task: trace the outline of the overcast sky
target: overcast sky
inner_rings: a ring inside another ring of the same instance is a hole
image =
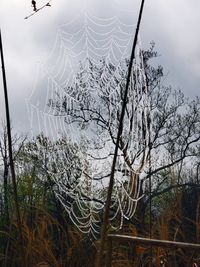
[[[15,131],[31,132],[30,118],[27,108],[27,101],[35,89],[38,82],[37,74],[40,65],[45,62],[51,52],[54,45],[58,31],[61,26],[74,19],[80,14],[87,12],[100,18],[107,19],[116,16],[129,24],[133,24],[136,22],[140,1],[136,0],[75,0],[71,1],[65,0],[51,0],[51,7],[46,7],[27,20],[23,18],[32,13],[31,1],[19,0],[0,0],[0,25],[2,33],[10,103],[12,123]],[[158,63],[162,65],[168,75],[166,80],[167,84],[171,84],[176,88],[181,88],[187,96],[191,96],[200,95],[199,90],[200,68],[200,36],[199,32],[200,18],[199,14],[200,8],[200,0],[147,0],[145,6],[141,28],[141,35],[142,45],[145,49],[153,39],[156,44],[156,48],[160,55]],[[0,80],[0,113],[1,121],[4,117],[3,84]],[[36,0],[38,8],[48,2],[44,0]],[[39,98],[45,98],[46,94],[45,87],[38,89],[42,90]]]

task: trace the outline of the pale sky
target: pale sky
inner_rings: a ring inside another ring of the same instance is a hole
[[[127,24],[134,24],[136,20],[140,4],[140,0],[75,0],[71,1],[65,0],[51,0],[51,7],[47,7],[42,10],[27,20],[23,19],[32,12],[31,1],[19,0],[1,0],[0,5],[0,24],[4,48],[5,61],[9,95],[12,123],[15,130],[29,133],[31,131],[30,120],[27,109],[26,100],[29,99],[37,83],[37,71],[41,63],[44,63],[51,52],[55,42],[56,36],[61,25],[64,25],[75,18],[80,14],[87,12],[100,18],[108,19],[115,16],[127,21]],[[199,14],[200,8],[200,0],[146,0],[141,28],[141,39],[143,48],[147,48],[150,42],[154,40],[156,44],[156,49],[161,56],[158,58],[157,63],[163,65],[166,74],[168,72],[166,82],[177,88],[182,89],[185,94],[192,97],[199,95],[200,65],[200,37],[199,32],[200,18]],[[0,115],[1,121],[4,117],[3,86],[1,80],[0,85]],[[45,98],[46,92],[44,87],[38,88],[41,92],[40,98]],[[36,0],[38,8],[49,1],[43,0]]]

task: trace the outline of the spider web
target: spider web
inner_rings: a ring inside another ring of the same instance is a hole
[[[105,190],[108,184],[116,138],[123,95],[126,79],[126,72],[136,25],[128,25],[115,16],[110,18],[102,18],[86,13],[68,23],[60,26],[57,32],[54,46],[45,64],[41,65],[33,92],[27,103],[31,125],[35,132],[41,132],[55,140],[64,137],[68,143],[67,154],[65,146],[58,142],[51,150],[48,157],[48,171],[57,186],[55,194],[67,212],[73,223],[83,232],[98,236],[100,227],[102,214],[105,204],[106,195]],[[148,96],[141,45],[138,41],[135,60],[133,66],[123,130],[117,163],[110,216],[110,221],[113,228],[118,229],[122,227],[124,218],[129,219],[134,215],[138,202],[141,197],[142,175],[145,171],[149,150],[149,143],[150,119],[148,109]],[[77,152],[79,160],[74,160],[73,154]],[[42,88],[42,93],[37,91],[36,88]],[[78,146],[78,151],[74,150],[74,146]],[[70,168],[74,170],[69,173]],[[40,149],[41,144],[37,144]]]

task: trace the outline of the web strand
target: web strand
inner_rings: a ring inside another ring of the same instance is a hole
[[[48,172],[57,186],[55,193],[58,199],[65,209],[74,224],[81,231],[95,236],[99,233],[101,222],[101,215],[105,202],[105,195],[104,191],[108,184],[118,126],[122,100],[122,94],[126,79],[127,61],[129,57],[135,25],[127,25],[116,17],[104,19],[85,13],[83,17],[79,17],[70,23],[60,26],[55,39],[55,44],[43,68],[41,79],[38,82],[37,87],[41,87],[46,91],[45,104],[38,102],[37,91],[34,92],[29,100],[29,111],[33,126],[36,120],[39,131],[43,130],[46,134],[51,133],[51,138],[58,140],[62,135],[66,140],[65,146],[58,142],[54,145],[48,158]],[[140,41],[138,42],[135,59],[131,76],[131,82],[124,121],[125,126],[121,139],[120,147],[117,161],[114,190],[113,190],[110,221],[114,229],[122,228],[124,218],[129,219],[134,215],[138,201],[142,198],[141,191],[142,186],[140,177],[145,170],[148,151],[148,124],[147,120],[148,108],[147,89]]]

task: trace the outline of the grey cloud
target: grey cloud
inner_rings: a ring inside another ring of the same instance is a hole
[[[102,1],[98,0],[72,1],[60,0],[52,0],[52,8],[47,8],[27,20],[23,18],[31,12],[30,3],[23,2],[20,0],[1,0],[0,7],[0,19],[3,36],[8,85],[13,123],[19,131],[23,128],[29,130],[27,110],[25,99],[30,97],[31,93],[34,88],[34,81],[39,62],[45,62],[52,49],[59,26],[64,24],[77,16],[85,10],[97,16],[107,18],[115,15],[124,19],[131,24],[136,22],[140,1],[124,0],[123,1],[117,0]],[[200,2],[195,0],[154,0],[150,1],[146,1],[141,30],[142,47],[148,47],[149,42],[153,39],[156,43],[156,47],[161,56],[158,60],[159,64],[163,65],[169,74],[167,78],[167,83],[182,88],[187,95],[195,95],[199,94],[198,88],[200,75],[200,54],[199,50],[200,40],[198,26],[200,22],[199,12],[200,8]],[[0,89],[1,119],[4,109],[2,99],[2,83],[0,83]],[[38,96],[42,104],[42,95],[46,94],[42,91]],[[44,85],[40,86],[38,90],[44,90]]]

